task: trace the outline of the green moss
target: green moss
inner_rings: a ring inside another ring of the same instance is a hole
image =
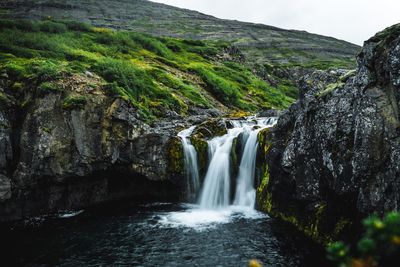
[[[182,144],[180,138],[176,137],[172,138],[169,144],[168,149],[168,156],[169,162],[168,166],[169,170],[172,174],[178,174],[183,175],[184,171],[184,160],[183,149]]]
[[[9,99],[5,93],[1,92],[0,93],[0,104],[5,106],[5,105],[9,103],[10,100]]]
[[[19,90],[23,89],[24,86],[23,85],[21,82],[16,82],[12,85],[12,89],[16,91],[21,91]]]
[[[342,82],[336,82],[338,83],[334,83],[327,85],[325,89],[321,91],[316,94],[316,97],[321,98],[329,94],[335,90],[343,87],[344,85],[344,83]]]
[[[339,219],[334,228],[333,235],[335,237],[340,235],[344,229],[348,228],[351,224],[352,224],[348,218],[345,218],[343,217]]]
[[[261,167],[262,171],[261,183],[257,189],[257,198],[258,206],[264,211],[269,213],[272,212],[272,195],[268,188],[269,183],[270,179],[269,167],[265,160],[270,151],[272,147],[272,144],[268,138],[268,134],[270,130],[268,128],[261,131],[258,135],[259,147],[262,153],[261,154],[264,161]]]
[[[356,74],[356,70],[351,70],[347,72],[347,73],[343,75],[339,78],[340,82],[341,82],[345,83],[348,79],[355,76]]]
[[[198,158],[199,164],[200,173],[203,175],[205,174],[208,164],[208,143],[203,139],[192,135],[190,139],[192,144],[195,148],[196,149]]]
[[[38,86],[38,89],[41,94],[55,93],[63,91],[60,85],[53,82],[44,82]]]
[[[272,196],[268,189],[269,180],[270,180],[269,168],[267,164],[262,165],[263,172],[262,179],[261,178],[261,183],[257,189],[257,194],[258,206],[264,211],[270,213],[272,210]]]
[[[200,139],[207,139],[215,137],[224,135],[228,132],[225,124],[223,122],[222,124],[220,119],[211,119],[204,122],[197,126],[193,132],[192,136],[193,136]]]
[[[320,231],[320,227],[324,222],[326,215],[326,203],[322,202],[317,204],[312,212],[308,212],[300,211],[290,207],[286,206],[281,203],[275,203],[273,195],[270,189],[270,185],[271,179],[269,166],[266,159],[271,150],[273,145],[268,138],[269,129],[265,129],[259,133],[258,138],[259,142],[259,146],[261,153],[261,157],[264,161],[261,166],[262,172],[261,182],[257,190],[257,204],[260,209],[293,225],[302,232],[316,241],[322,243],[326,243],[332,240],[332,236],[328,236]]]
[[[66,98],[65,97],[63,104],[62,103],[62,108],[66,110],[80,109],[84,107],[86,105],[87,101],[87,99],[83,96],[70,96]]]

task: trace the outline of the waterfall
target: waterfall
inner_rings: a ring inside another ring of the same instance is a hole
[[[241,133],[241,128],[232,128],[234,129],[229,129],[226,135],[212,139],[208,143],[209,154],[211,159],[205,178],[203,187],[200,198],[200,208],[221,208],[229,205],[230,189],[230,158],[233,140]]]
[[[231,174],[231,153],[234,140],[241,135],[242,151],[242,157],[239,166],[238,176],[236,178],[236,187],[233,205],[253,209],[255,204],[255,196],[256,192],[254,183],[256,158],[258,145],[258,133],[263,129],[273,126],[276,122],[276,118],[260,118],[250,117],[245,120],[234,120],[230,121],[233,128],[228,130],[227,134],[212,139],[208,141],[208,149],[209,165],[204,179],[204,183],[200,192],[199,204],[202,209],[218,209],[228,207],[231,203],[231,183],[232,179]],[[199,175],[196,150],[190,142],[189,138],[195,127],[192,127],[179,133],[184,148],[185,162],[185,168],[188,179],[188,190],[194,197],[199,185]]]
[[[257,151],[258,145],[258,134],[263,128],[258,129],[250,131],[246,128],[247,129],[246,133],[248,133],[243,139],[245,145],[240,165],[239,166],[239,175],[238,173],[236,192],[235,196],[234,205],[247,207],[254,208],[255,204],[256,191],[254,187],[255,168]]]
[[[188,129],[182,131],[177,135],[181,138],[182,142],[184,157],[184,168],[187,180],[187,198],[190,202],[196,199],[196,195],[198,191],[200,186],[199,173],[198,160],[197,153],[195,148],[192,144],[189,138],[196,126],[193,126]]]

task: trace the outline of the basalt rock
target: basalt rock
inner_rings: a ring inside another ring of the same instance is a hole
[[[129,198],[178,200],[182,195],[182,170],[178,169],[173,172],[169,169],[171,156],[180,157],[179,145],[174,142],[178,130],[186,126],[184,122],[177,122],[171,119],[164,123],[160,122],[151,127],[138,118],[136,109],[124,100],[107,96],[97,76],[85,77],[77,76],[63,78],[62,82],[64,89],[60,91],[39,94],[36,87],[26,88],[26,94],[18,103],[6,108],[3,104],[0,109],[0,221],[9,221],[65,209],[76,209],[116,199]],[[85,101],[67,105],[66,99],[72,99],[85,97]],[[178,147],[174,150],[170,148],[174,145]],[[24,107],[19,103],[27,103]],[[4,80],[1,84],[8,85]]]
[[[193,132],[192,136],[196,138],[200,138],[209,139],[217,136],[221,136],[227,133],[227,126],[225,120],[217,119],[211,119],[202,123],[195,128]]]
[[[260,133],[260,152],[259,173],[262,180],[257,193],[258,207],[294,224],[315,239],[323,242],[352,236],[361,218],[374,212],[380,214],[390,210],[398,210],[400,206],[400,133],[399,129],[400,73],[400,25],[395,25],[378,34],[366,42],[358,58],[358,69],[354,72],[337,71],[327,72],[318,71],[305,76],[300,82],[300,99],[281,116],[276,127]]]

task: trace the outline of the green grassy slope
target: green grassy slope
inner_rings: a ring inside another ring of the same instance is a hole
[[[270,64],[290,67],[295,66],[325,68],[332,66],[354,68],[355,64],[354,56],[361,47],[350,43],[332,38],[308,33],[303,31],[285,30],[270,26],[219,19],[193,11],[173,7],[144,0],[5,0],[1,0],[0,5],[0,17],[38,19],[50,17],[57,19],[71,19],[88,23],[100,27],[137,31],[157,36],[164,36],[191,39],[227,41],[231,42],[239,48],[245,56],[249,64]]]
[[[112,97],[120,97],[132,103],[141,113],[145,119],[150,120],[161,117],[171,110],[185,116],[194,108],[217,108],[221,110],[254,111],[264,108],[284,108],[294,101],[296,89],[289,81],[281,80],[274,88],[253,74],[249,68],[235,62],[220,60],[218,55],[228,43],[218,41],[198,41],[177,39],[165,37],[153,37],[140,33],[99,28],[75,22],[46,20],[35,22],[24,20],[0,20],[0,75],[8,79],[4,90],[0,90],[0,102],[4,103],[14,98],[17,102],[24,90],[39,90],[41,95],[63,90],[60,80],[69,76],[89,71],[103,78],[102,88]],[[85,104],[85,95],[65,98],[64,105],[66,109]]]

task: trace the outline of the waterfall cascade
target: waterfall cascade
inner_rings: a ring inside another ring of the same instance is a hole
[[[201,208],[206,209],[216,209],[230,206],[231,186],[231,151],[235,138],[241,137],[242,149],[242,156],[236,181],[236,186],[235,197],[233,203],[234,205],[254,209],[255,201],[255,190],[254,185],[256,157],[258,144],[257,136],[262,129],[273,126],[276,122],[276,118],[262,118],[250,117],[245,120],[231,120],[233,128],[228,129],[228,133],[223,136],[216,137],[208,141],[209,160],[209,164],[200,193],[199,202]],[[194,128],[194,126],[178,134],[182,139],[185,155],[185,167],[187,171],[188,179],[189,192],[194,192],[198,189],[199,179],[197,157],[196,151],[188,139]],[[197,188],[193,185],[196,184]]]
[[[230,195],[230,181],[231,177],[230,172],[230,158],[233,140],[241,133],[241,128],[232,128],[234,129],[229,129],[227,134],[223,136],[214,138],[208,142],[208,146],[210,158],[211,159],[208,167],[200,197],[200,208],[221,208],[229,205]]]
[[[193,126],[188,129],[182,131],[177,135],[181,138],[182,142],[184,157],[184,161],[185,171],[187,179],[187,200],[192,201],[196,199],[196,195],[199,190],[200,184],[199,173],[198,160],[197,153],[195,148],[192,144],[189,138],[196,126]]]

